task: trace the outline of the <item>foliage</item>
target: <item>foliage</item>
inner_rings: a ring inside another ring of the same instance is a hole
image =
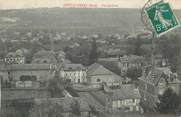
[[[34,105],[34,106],[30,112],[29,115],[29,117],[63,117],[62,114],[63,110],[62,106],[56,103],[55,104],[49,103],[51,102],[47,100],[46,102],[36,105]]]
[[[138,79],[138,76],[139,78],[142,74],[142,70],[141,67],[130,67],[132,68],[128,68],[127,73],[127,77],[131,78],[132,80],[133,81]]]
[[[96,40],[97,39],[93,39],[92,42],[92,47],[89,57],[89,64],[92,64],[96,62],[98,57],[97,47]]]
[[[19,112],[13,107],[9,107],[9,108],[2,107],[1,112],[1,116],[4,117],[21,117]]]
[[[2,117],[24,117],[28,116],[28,113],[26,112],[30,111],[31,107],[32,109],[33,103],[34,102],[23,102],[16,100],[12,100],[14,101],[4,102],[2,105],[1,113]]]
[[[91,50],[91,44],[87,42],[83,42],[79,43],[80,45],[80,47],[71,48],[67,46],[64,48],[64,50],[66,53],[66,58],[74,63],[80,63],[84,65],[88,65],[89,61],[89,54]]]
[[[178,108],[181,103],[180,98],[173,90],[174,89],[168,88],[164,93],[163,95],[159,96],[159,98],[160,102],[158,103],[157,104],[157,108],[156,106],[157,111],[159,111],[161,113],[176,113],[176,110],[178,110]]]
[[[161,52],[161,53],[165,59],[167,59],[170,64],[172,72],[176,72],[179,59],[178,59],[180,47],[179,43],[180,37],[177,35],[172,35],[169,37],[164,36],[160,37],[160,38],[157,43],[158,43],[158,48]]]
[[[74,116],[75,117],[75,116],[78,117],[81,115],[80,109],[80,105],[78,101],[77,100],[73,100],[72,104],[71,102],[71,107],[72,113]]]
[[[130,54],[132,54],[140,56],[144,54],[145,50],[142,49],[142,46],[144,43],[143,39],[142,39],[139,37],[136,38],[128,39],[128,45],[129,45],[127,49],[127,53]]]

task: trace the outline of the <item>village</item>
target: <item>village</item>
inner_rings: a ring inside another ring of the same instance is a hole
[[[164,95],[172,95],[166,102],[171,99],[174,100],[167,103],[173,106],[167,109],[174,115],[179,115],[181,107],[180,103],[181,85],[181,81],[177,72],[172,72],[169,61],[160,54],[155,55],[153,66],[149,57],[143,56],[144,54],[135,53],[125,50],[131,46],[127,42],[130,38],[135,40],[138,38],[148,38],[149,34],[148,32],[136,33],[134,36],[130,35],[125,36],[115,35],[111,36],[108,42],[104,39],[100,40],[100,35],[85,36],[87,35],[77,37],[90,43],[91,49],[84,48],[79,52],[81,52],[85,49],[89,50],[89,60],[85,60],[86,57],[81,54],[76,54],[76,49],[83,45],[79,42],[77,42],[72,45],[66,46],[64,50],[55,48],[60,42],[56,41],[69,40],[76,40],[76,37],[69,37],[66,33],[62,33],[53,37],[51,33],[45,34],[36,35],[34,38],[31,31],[25,34],[26,37],[22,43],[22,40],[13,41],[1,40],[4,45],[8,43],[19,45],[20,46],[8,46],[9,49],[4,52],[1,57],[0,71],[1,85],[1,111],[2,117],[12,117],[16,116],[23,117],[49,117],[49,114],[54,117],[111,117],[133,116],[146,117],[147,113],[157,114],[163,111],[161,105],[166,97],[160,98]],[[43,46],[41,39],[47,39],[49,40],[47,44],[49,46]],[[33,47],[31,51],[27,47],[38,43],[40,44]],[[123,43],[116,48],[118,41]],[[36,43],[31,42],[35,39]],[[105,51],[106,47],[109,51]],[[169,94],[165,94],[165,92],[171,93]],[[172,115],[167,116],[171,117]]]

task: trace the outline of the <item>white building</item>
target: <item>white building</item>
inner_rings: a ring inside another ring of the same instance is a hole
[[[60,74],[62,75],[60,76],[72,82],[73,83],[80,83],[87,82],[86,76],[87,77],[86,71],[87,71],[85,67],[83,65],[79,64],[67,64],[64,66],[63,67]]]

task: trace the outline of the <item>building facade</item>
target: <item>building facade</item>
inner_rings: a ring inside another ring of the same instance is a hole
[[[48,64],[11,64],[13,65],[9,65],[1,66],[1,68],[0,73],[2,77],[4,83],[7,82],[11,84],[11,87],[21,88],[36,87],[40,87],[41,83],[48,81],[52,76],[52,72],[56,67],[54,65]]]
[[[150,71],[147,76],[140,77],[139,80],[139,89],[141,97],[141,104],[146,108],[144,109],[149,109],[154,111],[155,107],[156,107],[156,103],[159,102],[159,95],[162,95],[164,93],[166,89],[171,88],[178,94],[179,94],[180,87],[181,85],[181,81],[178,80],[168,69],[169,68],[155,68]]]
[[[105,111],[112,113],[121,112],[140,112],[142,108],[141,109],[140,103],[140,99],[141,99],[140,95],[139,90],[132,85],[123,85],[119,88],[113,89],[108,88],[110,89],[108,92],[108,90],[92,92],[91,94],[102,104],[104,105],[105,109]]]
[[[66,64],[63,66],[62,67],[60,74],[60,76],[64,78],[73,83],[83,83],[87,82],[87,71],[85,67],[83,65],[79,64],[73,64],[69,63],[71,64]]]
[[[129,68],[136,67],[138,68],[142,66],[143,62],[143,60],[144,60],[142,56],[130,55],[126,56],[128,55],[123,55],[125,56],[119,57],[118,67],[120,68],[121,72],[121,74],[125,74]]]
[[[92,65],[88,67],[88,73],[87,71],[88,75],[87,78],[89,83],[102,84],[104,82],[108,84],[117,83],[121,83],[123,79],[121,77],[114,73],[110,71],[101,65],[97,63],[96,63],[92,64]]]

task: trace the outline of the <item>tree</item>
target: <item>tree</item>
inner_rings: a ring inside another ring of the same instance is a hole
[[[5,107],[2,107],[1,110],[0,116],[3,117],[21,117],[21,114],[17,111],[18,110],[13,107],[7,107],[9,108]]]
[[[132,68],[128,68],[127,73],[127,77],[131,78],[132,80],[133,81],[137,80],[139,76],[140,77],[142,75],[142,71],[141,67],[130,67]]]
[[[171,67],[172,72],[176,72],[179,59],[178,59],[180,47],[179,43],[180,37],[177,35],[171,35],[170,37],[164,36],[160,37],[160,38],[157,43],[158,43],[158,49],[166,60],[168,60],[169,63]]]
[[[92,47],[89,57],[89,64],[92,64],[96,62],[98,57],[97,47],[96,40],[97,39],[93,39],[92,42]]]
[[[161,102],[157,103],[157,105],[156,110],[161,113],[176,113],[176,110],[178,110],[178,108],[181,103],[180,98],[173,90],[174,89],[168,88],[164,93],[163,95],[159,96],[159,101]]]
[[[141,39],[138,37],[135,42],[135,49],[134,54],[140,56],[143,54],[143,50],[142,47],[143,43],[142,39]]]
[[[73,100],[73,102],[71,104],[72,115],[75,117],[75,116],[78,117],[81,115],[80,109],[80,105],[78,101],[77,100]]]
[[[33,102],[32,101],[26,102],[22,101],[24,102],[17,100],[12,100],[14,101],[5,102],[2,104],[1,113],[0,113],[2,117],[27,117],[28,115],[28,113],[26,112],[30,111],[33,105]]]
[[[130,40],[129,38],[127,42],[129,46],[128,45],[127,52],[128,54],[132,54],[140,56],[143,55],[145,50],[143,50],[142,46],[144,43],[143,39],[142,39],[138,36],[137,38],[132,38]]]

